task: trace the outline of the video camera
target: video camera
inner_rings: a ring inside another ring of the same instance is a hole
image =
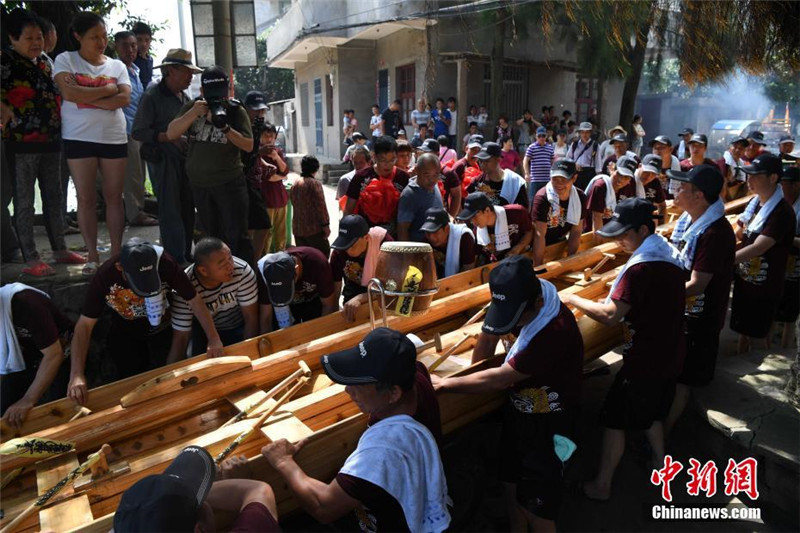
[[[201,84],[203,91],[203,96],[208,105],[211,117],[211,122],[216,128],[223,129],[228,125],[227,107],[228,93],[228,77],[220,67],[212,67],[205,70],[201,77]]]

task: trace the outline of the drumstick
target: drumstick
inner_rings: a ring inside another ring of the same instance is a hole
[[[278,384],[268,391],[264,397],[256,401],[244,409],[239,413],[227,421],[220,427],[223,428],[238,422],[247,417],[256,409],[269,399],[272,398],[289,385],[294,380],[302,376],[311,377],[311,370],[305,362],[301,360],[299,363],[300,368],[288,376]]]
[[[69,483],[73,482],[86,471],[111,451],[111,447],[107,444],[103,444],[100,450],[88,456],[84,462],[70,472],[23,511],[12,521],[0,531],[0,533],[9,533],[15,529],[23,521],[38,509],[44,507],[52,497],[65,488]]]
[[[491,302],[485,305],[467,321],[458,329],[460,329],[470,325],[478,321],[488,309],[491,303]]]
[[[214,459],[215,463],[219,464],[227,458],[238,446],[250,438],[261,425],[284,403],[309,381],[309,377],[301,376],[296,384],[289,390],[271,407],[260,416],[251,427],[244,431],[221,452]]]
[[[457,342],[449,349],[432,363],[428,368],[428,372],[433,372],[463,344],[469,339],[475,336],[474,334],[465,334],[465,336]]]

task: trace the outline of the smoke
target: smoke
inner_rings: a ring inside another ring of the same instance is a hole
[[[782,115],[784,110],[782,105],[776,105],[765,96],[763,90],[763,78],[746,74],[742,72],[737,72],[731,74],[721,82],[700,87],[695,92],[696,96],[705,97],[711,100],[710,104],[718,111],[718,119],[741,119],[764,120],[772,108],[776,107],[775,111],[776,115]]]

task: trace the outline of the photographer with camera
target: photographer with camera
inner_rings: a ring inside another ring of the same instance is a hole
[[[228,76],[221,67],[215,66],[204,70],[201,76],[201,98],[185,104],[167,129],[167,138],[174,141],[186,134],[188,142],[186,169],[201,225],[208,235],[220,238],[227,243],[236,257],[253,258],[252,246],[247,232],[248,224],[248,193],[241,153],[253,150],[252,132],[249,118],[243,107],[237,100],[228,98]]]
[[[244,103],[251,125],[254,141],[252,150],[243,155],[245,174],[247,179],[249,203],[248,230],[254,251],[253,262],[257,261],[262,255],[263,248],[272,227],[270,214],[262,191],[266,183],[270,181],[275,174],[276,167],[266,162],[259,153],[260,145],[266,144],[266,137],[265,132],[267,128],[266,112],[269,108],[264,94],[259,91],[250,91],[245,96]]]

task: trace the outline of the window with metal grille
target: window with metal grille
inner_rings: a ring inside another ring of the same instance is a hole
[[[590,114],[591,108],[597,105],[598,80],[594,78],[578,77],[576,83],[576,121],[584,121],[588,120]]]
[[[389,76],[388,69],[383,69],[378,72],[377,89],[377,102],[382,113],[389,105]]]
[[[528,67],[519,65],[504,65],[503,70],[503,96],[501,109],[497,110],[489,109],[491,118],[495,120],[501,114],[505,114],[511,120],[522,115],[522,111],[528,107],[528,75],[529,71]],[[491,64],[484,64],[484,101],[487,106],[491,106]]]
[[[411,113],[415,108],[415,64],[401,66],[396,68],[397,88],[397,98],[402,101],[402,118],[404,124],[411,124]]]

